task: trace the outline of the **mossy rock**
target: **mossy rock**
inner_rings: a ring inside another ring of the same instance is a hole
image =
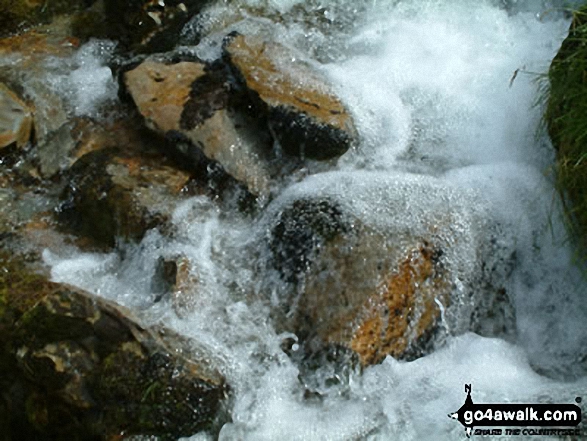
[[[0,408],[10,408],[9,417],[0,418],[0,431],[6,439],[73,440],[111,439],[121,433],[158,436],[162,439],[175,439],[209,429],[213,426],[228,390],[211,354],[167,329],[145,328],[123,308],[73,287],[48,281],[45,276],[32,272],[26,259],[0,251],[0,386],[3,391]]]
[[[117,148],[107,148],[88,153],[77,160],[68,172],[68,184],[60,197],[63,202],[58,216],[63,225],[80,236],[92,239],[98,246],[113,247],[119,238],[123,241],[139,241],[149,229],[158,227],[165,229],[175,204],[191,178],[190,174],[175,168],[171,162],[161,155],[150,156],[145,154],[141,156],[126,153]]]
[[[568,224],[571,237],[576,241],[578,254],[583,258],[587,258],[587,86],[587,5],[574,12],[568,36],[564,41],[549,70],[550,87],[545,117],[552,142],[557,151],[557,161],[556,170],[558,187],[562,195],[568,217]]]

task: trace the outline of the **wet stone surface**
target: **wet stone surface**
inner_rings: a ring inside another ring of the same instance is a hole
[[[4,391],[0,404],[11,409],[2,430],[6,439],[84,439],[108,439],[121,433],[163,436],[161,439],[173,439],[212,427],[228,388],[216,369],[214,357],[169,330],[156,328],[146,329],[124,308],[72,287],[47,281],[45,276],[32,272],[22,258],[0,252],[0,381]]]

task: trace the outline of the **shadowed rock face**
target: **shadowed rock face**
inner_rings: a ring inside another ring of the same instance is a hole
[[[78,160],[68,172],[68,184],[60,197],[63,202],[59,212],[59,218],[65,226],[80,235],[94,239],[96,243],[108,247],[113,247],[118,239],[136,241],[140,240],[148,229],[157,227],[164,228],[179,197],[182,190],[189,182],[190,175],[167,164],[161,156],[149,157],[128,155],[115,148],[109,148],[88,153]]]
[[[106,19],[111,26],[107,34],[111,38],[119,40],[123,46],[133,51],[150,53],[157,52],[162,52],[170,50],[176,45],[178,37],[183,27],[191,17],[199,12],[210,0],[167,0],[163,1],[151,0],[128,0],[124,1],[110,0],[105,0],[104,5]]]
[[[301,59],[299,54],[277,43],[267,42],[255,37],[236,34],[228,37],[224,45],[225,56],[237,76],[249,91],[253,99],[267,115],[271,130],[285,152],[292,155],[321,160],[334,158],[344,154],[356,140],[357,136],[351,117],[341,102],[333,93],[327,81],[317,70]]]
[[[0,407],[10,408],[9,415],[4,415],[2,430],[7,439],[107,439],[120,434],[160,435],[167,439],[177,439],[211,427],[227,392],[223,379],[217,371],[213,356],[183,340],[170,330],[154,328],[146,329],[125,309],[73,287],[49,282],[44,276],[30,272],[23,259],[0,252],[0,384],[3,390]]]

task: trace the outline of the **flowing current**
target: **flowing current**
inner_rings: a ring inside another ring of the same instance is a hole
[[[222,371],[232,388],[231,421],[220,429],[220,440],[453,440],[466,438],[462,426],[446,416],[464,404],[464,384],[472,384],[474,400],[481,403],[573,402],[577,396],[587,398],[587,284],[574,264],[561,216],[559,198],[552,184],[554,151],[541,125],[540,88],[549,65],[568,30],[569,18],[561,8],[564,2],[490,0],[369,0],[360,5],[350,1],[245,0],[218,4],[184,30],[181,44],[206,59],[218,56],[222,17],[229,12],[246,20],[228,24],[236,28],[263,29],[306,53],[329,78],[355,118],[362,142],[327,170],[308,168],[308,177],[292,179],[266,210],[275,211],[295,195],[328,195],[350,206],[365,221],[386,226],[418,224],[421,216],[435,217],[434,209],[451,211],[462,237],[473,235],[477,220],[499,226],[499,237],[516,256],[516,266],[503,282],[516,312],[515,337],[508,340],[483,337],[463,329],[448,329],[448,338],[431,354],[410,362],[390,358],[351,377],[345,393],[333,390],[320,402],[305,400],[297,368],[281,349],[281,342],[290,335],[277,335],[269,318],[269,305],[248,296],[265,288],[259,269],[265,256],[251,251],[266,232],[266,223],[223,211],[205,197],[195,197],[178,205],[173,216],[178,233],[171,239],[151,230],[139,245],[127,247],[122,254],[44,253],[54,280],[74,284],[140,311],[147,323],[162,322],[210,348],[222,362]],[[151,278],[159,256],[187,255],[198,279],[196,292],[183,293],[189,306],[180,310],[167,300],[155,303]],[[93,92],[77,94],[82,109],[90,109],[109,88],[101,68],[82,71]],[[454,259],[473,259],[466,242],[456,239],[452,242]],[[190,35],[196,27],[211,33],[198,47],[190,46]],[[212,434],[199,433],[190,440],[213,440]],[[89,63],[98,67],[106,62],[97,55]]]

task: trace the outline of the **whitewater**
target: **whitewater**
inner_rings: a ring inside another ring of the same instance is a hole
[[[577,397],[587,399],[587,282],[575,259],[564,226],[560,198],[553,185],[555,152],[542,125],[542,97],[548,68],[568,30],[570,19],[562,1],[373,0],[360,5],[350,1],[244,0],[215,4],[185,28],[180,45],[206,59],[217,57],[227,11],[241,18],[228,24],[229,29],[261,30],[304,52],[329,79],[354,118],[362,141],[328,169],[313,163],[284,186],[266,209],[270,214],[300,195],[326,195],[339,201],[364,220],[388,228],[416,224],[433,210],[452,212],[463,237],[485,232],[471,220],[481,216],[491,225],[499,225],[499,234],[517,263],[503,281],[516,314],[514,328],[503,338],[483,337],[464,328],[457,318],[445,317],[446,336],[433,353],[410,362],[388,358],[382,363],[351,374],[344,386],[331,387],[319,402],[305,399],[297,367],[283,351],[281,343],[294,335],[277,334],[269,317],[270,304],[251,294],[268,289],[257,244],[268,231],[263,215],[257,223],[236,212],[227,213],[202,195],[178,205],[173,216],[176,234],[169,238],[152,229],[138,245],[125,245],[123,253],[44,252],[44,260],[51,265],[53,280],[72,284],[132,308],[147,324],[161,322],[209,348],[222,362],[222,372],[231,386],[230,421],[221,428],[218,440],[466,440],[463,426],[446,416],[464,405],[464,384],[472,384],[475,403],[574,403]],[[159,257],[187,256],[197,277],[197,292],[185,293],[189,307],[177,309],[170,301],[154,302],[152,278]],[[101,100],[99,94],[111,93],[113,81],[102,69],[110,55],[86,50],[83,55],[94,68],[77,73],[87,78],[67,87],[91,87],[92,93],[71,93],[85,113]],[[454,240],[453,259],[472,258],[466,240]],[[194,28],[210,32],[197,47],[190,44]],[[188,438],[193,441],[213,440],[216,436],[204,432]]]

